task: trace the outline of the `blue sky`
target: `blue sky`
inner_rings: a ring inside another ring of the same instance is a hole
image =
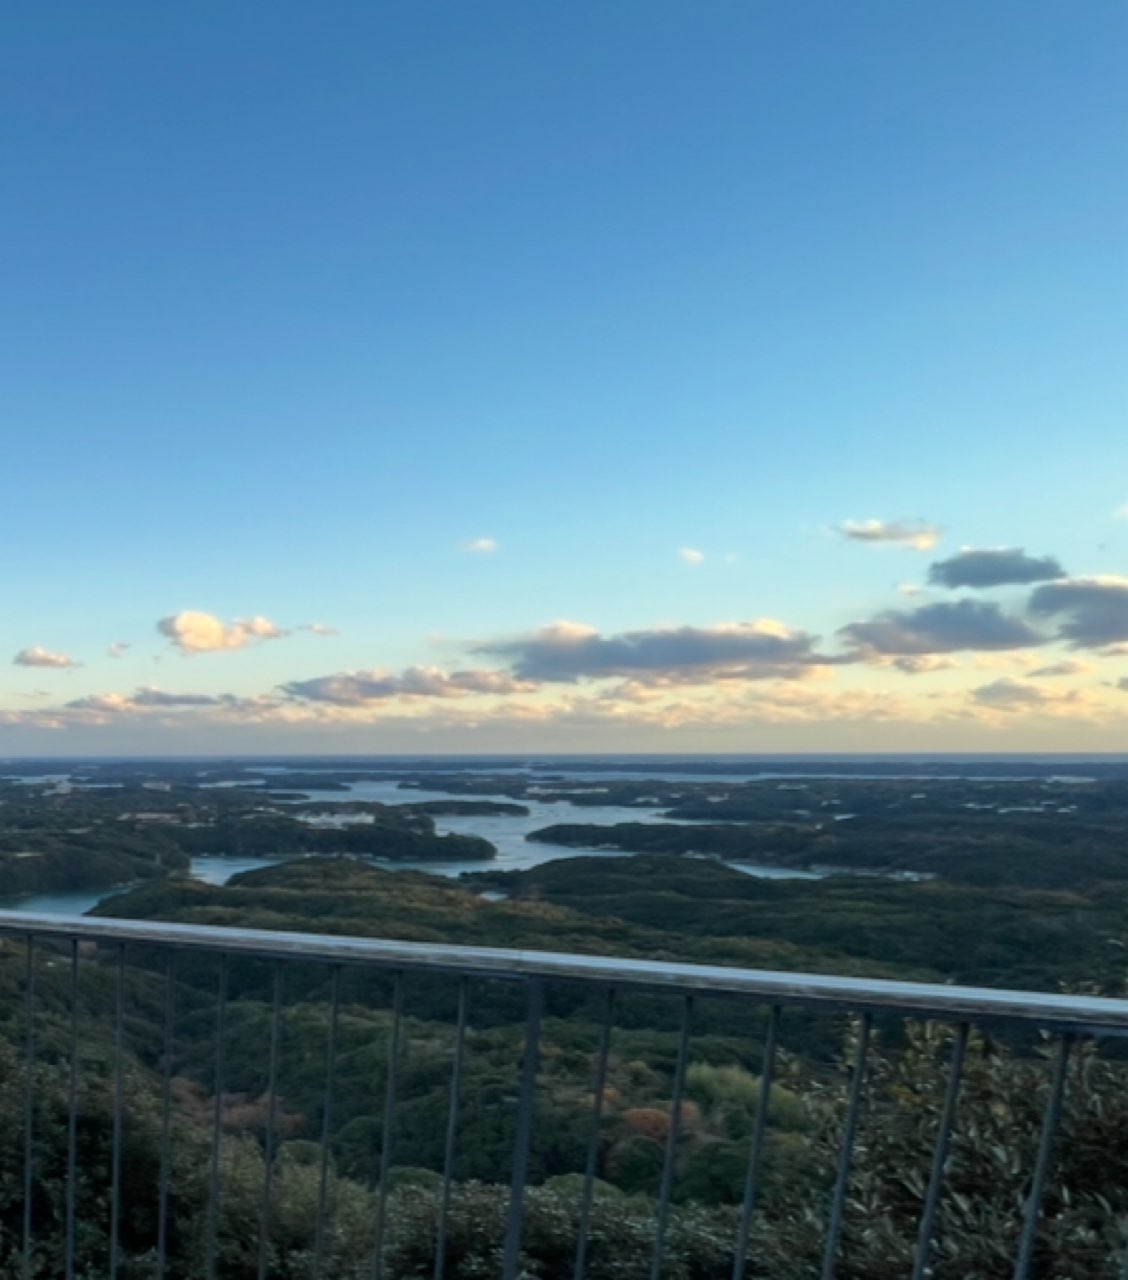
[[[1117,749],[1124,746],[1128,671],[1128,486],[1128,11],[1121,3],[728,3],[305,5],[22,5],[8,14],[0,47],[0,407],[3,435],[0,751],[681,750]],[[1018,549],[1057,560],[1059,594],[1033,599],[1042,578],[903,594],[962,549]],[[908,612],[965,600],[1032,623],[1033,640],[986,650],[929,614],[907,641]],[[763,665],[761,620],[817,640],[797,666]],[[516,676],[548,636],[578,652],[567,679]],[[847,631],[893,610],[911,654],[876,650]],[[188,611],[213,617],[221,629],[167,623]]]

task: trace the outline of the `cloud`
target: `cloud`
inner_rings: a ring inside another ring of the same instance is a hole
[[[1115,687],[1122,691],[1128,692],[1128,677],[1123,677],[1117,683]]]
[[[721,678],[758,679],[780,676],[794,678],[813,666],[835,661],[814,652],[814,638],[804,632],[790,630],[779,622],[765,620],[725,623],[710,627],[666,627],[603,636],[591,627],[564,620],[526,636],[477,645],[477,652],[510,662],[516,676],[539,681],[568,682],[612,677],[663,678],[674,680]]]
[[[233,695],[227,694],[217,695],[167,692],[151,686],[142,688],[132,695],[112,693],[90,695],[67,702],[64,709],[75,711],[88,711],[117,714],[141,711],[165,710],[177,708],[191,708],[229,706],[240,701]]]
[[[903,519],[891,521],[869,519],[864,521],[846,520],[836,527],[838,532],[847,539],[864,543],[896,545],[920,551],[932,550],[943,534],[940,527],[921,519]]]
[[[1029,557],[1023,549],[1000,548],[980,550],[967,549],[948,559],[934,563],[929,569],[928,578],[930,583],[949,588],[985,589],[1005,585],[1017,585],[1063,578],[1066,572],[1054,557]]]
[[[186,610],[158,621],[157,630],[185,655],[244,648],[255,641],[277,639],[288,634],[266,618],[259,616],[237,620],[227,625],[217,617],[200,611]]]
[[[1123,520],[1128,520],[1128,502],[1114,511],[1113,516],[1114,519]]]
[[[931,654],[904,655],[892,659],[890,665],[896,669],[906,674],[914,675],[931,673],[936,671],[957,668],[960,664],[949,656]]]
[[[499,549],[499,544],[495,539],[488,537],[479,537],[464,544],[464,550],[474,554],[491,554],[496,553]]]
[[[178,707],[197,707],[230,704],[233,699],[233,695],[215,695],[166,692],[154,687],[142,687],[132,698],[133,705],[140,708],[163,709]]]
[[[297,630],[301,631],[305,631],[318,636],[327,637],[337,636],[341,633],[336,627],[318,622],[314,622],[299,625]]]
[[[1002,612],[997,605],[973,600],[929,604],[914,611],[885,611],[870,620],[847,625],[838,632],[850,646],[868,655],[907,655],[948,653],[966,650],[1002,650],[1022,648],[1044,643],[1045,639],[1022,619]]]
[[[39,645],[21,649],[13,659],[13,664],[26,667],[62,669],[73,668],[82,665],[64,653],[48,650]]]
[[[115,641],[110,644],[107,649],[107,655],[113,659],[120,659],[131,646],[124,642],[119,642]]]
[[[1089,674],[1095,670],[1094,664],[1074,659],[1068,659],[1036,668],[1029,672],[1030,678],[1055,678],[1076,675]]]
[[[705,558],[704,553],[699,550],[687,547],[679,550],[678,555],[681,560],[686,563],[693,566],[701,564]]]
[[[462,670],[448,673],[438,668],[415,666],[397,674],[379,670],[339,673],[323,677],[289,682],[281,686],[283,693],[295,700],[329,703],[338,706],[357,706],[393,698],[456,698],[474,694],[508,694],[533,691],[536,687],[531,682],[517,679],[508,673],[484,669]]]
[[[1072,715],[1083,714],[1094,709],[1090,699],[1083,691],[1074,689],[1062,692],[1051,692],[1018,679],[1004,678],[982,686],[972,691],[971,698],[977,706],[990,711],[1004,713],[1017,713],[1033,711]]]
[[[1029,603],[1030,613],[1060,619],[1058,636],[1076,648],[1100,648],[1128,640],[1128,578],[1109,576],[1070,579],[1044,584],[1032,593]]]

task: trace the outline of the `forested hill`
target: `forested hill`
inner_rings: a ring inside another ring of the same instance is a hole
[[[991,892],[937,882],[909,883],[846,876],[814,881],[756,879],[710,860],[655,856],[625,858],[570,857],[520,873],[487,872],[467,879],[474,887],[506,893],[505,901],[489,901],[460,882],[416,872],[391,872],[351,859],[308,859],[239,875],[222,887],[180,878],[154,882],[112,900],[102,913],[247,928],[288,929],[436,942],[583,952],[810,971],[894,976],[1042,989],[1085,983],[1118,992],[1123,984],[1123,946],[1128,944],[1128,892],[1108,889],[1094,895],[1014,889]]]

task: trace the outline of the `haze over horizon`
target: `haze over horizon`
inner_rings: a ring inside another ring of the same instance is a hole
[[[1128,78],[1128,7],[1099,1],[1068,11],[1046,0],[978,6],[684,4],[408,6],[201,3],[179,11],[126,2],[108,14],[67,1],[8,18],[0,59],[6,198],[0,205],[6,565],[0,624],[0,755],[1119,752],[1128,720]]]

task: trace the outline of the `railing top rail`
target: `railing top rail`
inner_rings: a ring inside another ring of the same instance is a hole
[[[537,978],[687,994],[744,996],[766,1004],[799,1004],[899,1014],[955,1022],[1019,1021],[1045,1028],[1128,1034],[1128,1000],[999,989],[692,964],[551,952],[423,943],[355,937],[132,920],[0,912],[0,937],[58,938],[167,947],[270,959],[307,960],[514,980]]]

